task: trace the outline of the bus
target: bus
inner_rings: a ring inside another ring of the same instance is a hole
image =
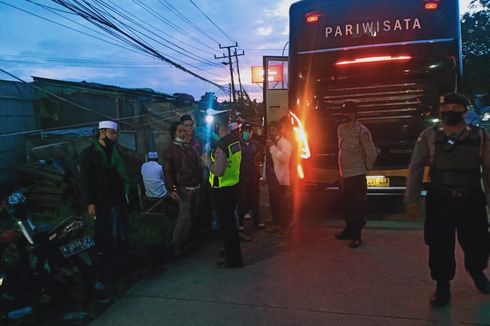
[[[458,0],[303,0],[291,5],[288,71],[289,85],[288,96],[289,109],[299,132],[300,159],[297,167],[303,183],[335,187],[339,180],[336,130],[343,116],[341,104],[348,100],[356,101],[359,106],[358,119],[369,128],[378,151],[377,163],[367,178],[369,191],[395,194],[404,192],[409,160],[419,133],[425,128],[438,123],[438,109],[440,94],[459,90],[462,73],[462,59]]]

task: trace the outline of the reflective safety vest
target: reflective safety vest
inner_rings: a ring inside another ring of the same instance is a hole
[[[227,155],[227,165],[224,172],[223,176],[217,176],[210,171],[209,181],[212,188],[219,188],[233,186],[238,184],[240,175],[240,167],[242,155],[241,144],[239,139],[231,134],[225,136],[218,142],[217,147],[221,148]],[[211,162],[214,163],[216,159],[212,153],[211,158]]]

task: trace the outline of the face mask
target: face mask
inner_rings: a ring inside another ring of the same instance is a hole
[[[242,137],[244,141],[249,141],[251,138],[250,132],[246,131],[243,131],[242,133]]]
[[[451,125],[456,125],[463,121],[463,112],[447,111],[445,112],[441,112],[441,117],[444,124]]]
[[[175,136],[175,142],[180,143],[184,143],[185,141],[185,140],[177,136],[176,138]]]
[[[106,146],[110,147],[114,145],[116,142],[112,140],[106,136],[104,136],[103,140],[106,145]]]

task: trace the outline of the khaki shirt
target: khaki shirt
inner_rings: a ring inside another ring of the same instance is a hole
[[[432,128],[426,128],[419,136],[413,152],[409,166],[409,173],[407,179],[407,185],[405,195],[405,203],[415,203],[419,200],[422,187],[424,168],[430,166],[433,160],[435,151],[435,143],[436,131]],[[488,134],[481,128],[483,137],[481,151],[482,175],[483,183],[485,191],[487,194],[487,202],[489,202],[488,193],[490,182],[490,141],[488,141]],[[469,134],[470,128],[466,127],[465,131],[461,134],[460,139],[466,138]],[[443,130],[449,137],[451,135],[441,127],[439,130]]]
[[[339,170],[342,177],[346,178],[365,174],[370,170],[371,170],[376,160],[377,152],[373,142],[371,134],[367,127],[357,121],[352,124],[350,123],[345,123],[340,125],[337,130],[338,144],[339,153],[338,158]]]

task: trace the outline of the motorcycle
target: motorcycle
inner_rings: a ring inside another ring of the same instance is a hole
[[[26,197],[21,193],[12,193],[8,199],[8,210],[15,223],[18,232],[21,236],[22,241],[15,243],[24,257],[19,257],[18,272],[10,270],[7,274],[6,279],[18,277],[23,275],[35,281],[37,288],[41,288],[42,292],[47,291],[50,295],[60,298],[67,296],[78,301],[92,297],[94,293],[95,263],[91,250],[95,246],[95,242],[91,236],[83,233],[84,223],[81,217],[67,217],[54,226],[43,224],[36,225],[31,218],[26,207]]]

